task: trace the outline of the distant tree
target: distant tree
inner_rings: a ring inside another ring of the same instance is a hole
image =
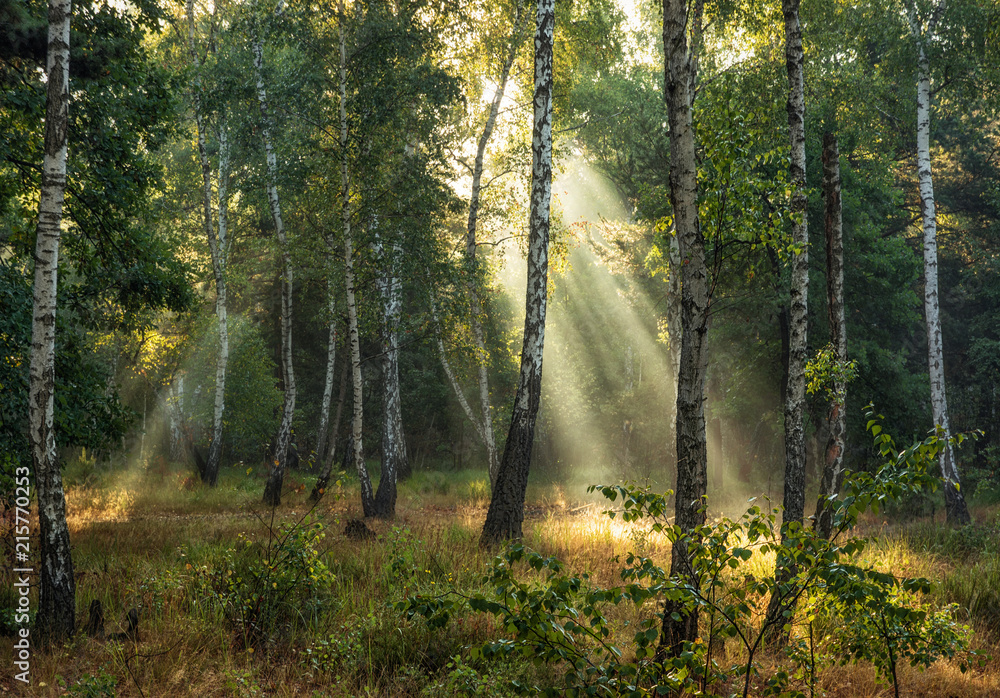
[[[514,402],[510,426],[480,541],[483,546],[496,545],[502,541],[522,536],[523,509],[540,398],[547,294],[548,262],[552,172],[553,37],[555,20],[554,0],[538,0],[536,16],[532,149],[532,177],[525,319],[519,383]]]

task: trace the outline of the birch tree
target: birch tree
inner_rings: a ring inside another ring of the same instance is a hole
[[[326,363],[324,376],[324,386],[321,405],[315,457],[318,462],[325,465],[325,458],[330,417],[330,408],[333,390],[336,359],[336,350],[339,339],[337,328],[338,321],[336,296],[334,286],[333,265],[328,252],[326,261],[327,277],[327,312],[329,316]],[[328,234],[326,242],[331,249],[334,243],[332,236]]]
[[[48,7],[47,76],[44,151],[35,252],[32,335],[29,375],[29,428],[39,519],[40,567],[39,604],[35,624],[43,641],[54,641],[72,636],[75,626],[75,583],[65,503],[54,430],[55,337],[59,250],[66,185],[67,139],[69,120],[69,69],[71,0],[50,0]]]
[[[798,0],[782,0],[785,31],[785,51],[789,88],[787,106],[790,146],[789,179],[793,189],[790,211],[792,222],[792,242],[794,250],[791,261],[791,288],[789,308],[789,340],[787,385],[785,397],[785,467],[782,530],[783,539],[787,536],[788,526],[794,524],[801,525],[804,517],[805,487],[805,460],[806,456],[804,426],[805,386],[805,367],[807,354],[808,304],[808,244],[805,141],[804,58]],[[778,584],[770,600],[767,613],[772,640],[781,640],[781,615],[789,611],[785,584]],[[778,558],[776,562],[776,573],[781,580],[788,580],[793,574],[788,561]]]
[[[522,536],[523,510],[537,415],[540,401],[547,293],[548,259],[552,172],[553,37],[555,18],[554,0],[538,0],[536,15],[532,149],[532,175],[526,302],[524,332],[519,381],[513,408],[510,426],[480,541],[483,546],[497,545],[502,541]]]
[[[266,162],[266,193],[279,244],[279,248],[282,264],[281,291],[281,363],[284,388],[284,399],[281,422],[275,440],[271,466],[263,497],[264,504],[279,506],[296,400],[296,387],[292,351],[292,340],[291,327],[293,307],[293,272],[289,244],[284,226],[277,184],[278,180],[277,160],[272,137],[272,126],[264,77],[263,41],[259,35],[254,37],[252,44],[256,84],[256,93],[261,116],[261,133]],[[279,0],[275,13],[279,15],[283,8],[283,0]]]
[[[218,325],[219,343],[216,365],[215,396],[212,435],[208,457],[200,473],[203,482],[211,486],[216,485],[221,456],[226,376],[229,352],[228,338],[227,294],[225,277],[228,198],[229,150],[224,120],[220,124],[218,132],[220,160],[219,164],[218,235],[214,227],[212,208],[212,169],[207,146],[208,127],[200,72],[203,62],[199,54],[195,34],[194,0],[188,0],[186,7],[188,30],[188,47],[191,63],[195,71],[193,82],[193,96],[199,158],[202,176],[202,205],[205,233],[209,246],[216,292],[216,302],[215,307]]]
[[[381,445],[382,457],[380,478],[374,501],[373,514],[381,518],[394,517],[395,510],[397,477],[403,469],[408,469],[406,462],[407,457],[402,422],[398,356],[399,352],[398,328],[402,312],[402,296],[401,265],[403,252],[398,240],[386,245],[379,235],[376,239],[376,255],[382,259],[383,270],[377,283],[382,304],[382,367],[383,389],[382,440]]]
[[[670,149],[669,195],[673,214],[673,234],[677,237],[681,274],[681,347],[677,383],[676,437],[677,472],[675,521],[682,531],[690,531],[705,522],[704,501],[707,485],[707,450],[704,407],[706,361],[706,341],[709,299],[704,237],[700,225],[698,207],[698,184],[695,133],[693,125],[693,105],[703,4],[690,5],[684,0],[663,0],[664,87],[668,114]],[[658,655],[677,654],[685,641],[693,641],[698,635],[698,613],[669,600],[665,607]],[[671,555],[671,575],[695,583],[687,544],[681,539],[674,544]]]
[[[937,235],[937,224],[930,150],[930,104],[932,93],[930,85],[930,60],[927,53],[929,45],[936,40],[938,25],[946,8],[946,0],[936,0],[926,21],[921,17],[915,2],[908,2],[907,11],[911,37],[914,41],[917,53],[917,167],[922,218],[924,271],[924,307],[928,346],[928,360],[933,423],[942,430],[945,437],[951,436],[945,386],[943,352],[939,305]],[[972,521],[960,485],[960,479],[952,446],[946,443],[941,452],[939,462],[942,475],[947,522],[952,525],[966,525]]]
[[[347,110],[347,58],[345,29],[346,15],[342,0],[338,6],[338,40],[339,56],[338,77],[340,134],[339,138],[340,152],[340,208],[344,250],[345,296],[348,314],[348,335],[353,393],[353,408],[351,432],[351,447],[353,451],[353,460],[359,479],[363,512],[366,517],[374,516],[374,497],[370,478],[364,461],[363,446],[363,380],[362,376],[357,304],[355,290],[354,245],[352,230],[351,186],[349,159],[349,136]]]
[[[844,300],[844,262],[841,188],[838,141],[835,134],[828,132],[824,134],[823,155],[823,187],[824,191],[828,313],[833,360],[838,364],[847,360],[847,342]],[[825,460],[814,522],[815,529],[820,536],[829,539],[833,524],[833,505],[831,499],[839,493],[842,478],[846,430],[846,379],[838,371],[834,379],[833,394],[829,412],[829,435],[825,452]]]

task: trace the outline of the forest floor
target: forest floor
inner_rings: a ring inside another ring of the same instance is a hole
[[[91,602],[101,601],[107,635],[122,631],[128,610],[139,608],[139,639],[118,641],[80,635],[64,646],[51,650],[32,649],[29,688],[0,670],[0,695],[59,696],[389,696],[514,695],[511,679],[531,685],[561,686],[561,667],[535,663],[518,654],[482,659],[470,649],[507,636],[495,617],[461,609],[438,629],[393,607],[413,594],[491,594],[483,578],[496,558],[476,545],[488,502],[488,485],[481,472],[423,472],[400,486],[396,520],[366,522],[374,537],[348,537],[346,523],[361,517],[356,485],[337,483],[316,507],[307,501],[313,478],[291,472],[281,508],[273,511],[260,505],[261,472],[226,470],[217,489],[204,488],[180,468],[162,467],[143,470],[68,475],[68,510],[77,579],[78,627],[83,628]],[[903,523],[869,515],[855,534],[873,537],[864,557],[886,572],[932,579],[933,589],[920,603],[933,610],[958,605],[945,615],[947,627],[967,636],[969,647],[920,671],[898,661],[900,696],[1000,696],[1000,506],[980,504],[973,510],[977,526],[950,530],[932,516]],[[660,535],[601,514],[609,503],[581,488],[537,483],[529,486],[524,545],[561,561],[565,573],[589,573],[588,585],[615,586],[628,553],[642,554],[666,566],[670,544]],[[764,695],[766,680],[784,668],[817,666],[816,673],[790,671],[789,688],[805,695],[861,698],[893,695],[893,688],[870,661],[823,655],[837,628],[813,617],[793,626],[793,647],[817,633],[810,661],[760,652],[748,695]],[[607,609],[611,640],[631,658],[635,625],[654,617],[657,603],[636,607],[623,604]],[[733,638],[713,642],[713,658],[721,668],[745,661],[746,653]],[[709,685],[704,695],[743,695],[742,679],[731,678]],[[773,560],[757,554],[741,575],[764,574]],[[12,580],[2,579],[0,607],[13,608]],[[524,566],[517,569],[520,579],[542,581],[545,576]],[[2,636],[0,657],[11,657],[12,638]],[[971,649],[983,652],[964,672],[961,667]]]

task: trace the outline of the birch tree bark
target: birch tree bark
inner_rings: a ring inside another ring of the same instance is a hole
[[[50,0],[48,7],[47,87],[43,165],[35,255],[31,357],[29,371],[29,430],[39,517],[40,569],[39,604],[35,621],[38,635],[43,643],[71,637],[75,628],[75,583],[63,487],[57,455],[54,426],[55,332],[59,251],[66,178],[69,89],[69,53],[71,6],[70,0]]]
[[[195,38],[194,0],[188,0],[186,8],[188,25],[188,47],[192,65],[195,70],[193,84],[193,96],[199,153],[202,175],[202,197],[203,219],[206,237],[209,245],[216,288],[216,310],[219,334],[219,352],[217,356],[212,438],[208,457],[200,471],[201,481],[215,487],[221,457],[226,371],[228,360],[228,341],[227,300],[225,278],[225,241],[228,198],[225,192],[228,185],[228,168],[229,152],[224,123],[220,128],[219,234],[217,238],[213,225],[212,204],[212,180],[211,165],[207,149],[207,128],[203,105],[202,86],[199,71],[201,64]],[[223,183],[223,163],[226,170]]]
[[[928,343],[928,358],[932,415],[935,425],[943,430],[945,437],[951,436],[945,386],[942,339],[938,292],[936,214],[929,143],[930,135],[930,62],[926,52],[927,42],[935,40],[937,27],[946,7],[946,0],[937,0],[924,28],[914,3],[909,3],[907,9],[911,35],[916,45],[918,55],[917,68],[917,169],[922,215],[924,270],[925,279],[924,304]],[[960,485],[960,480],[952,446],[946,443],[941,453],[939,462],[943,481],[947,522],[952,525],[966,525],[972,521]]]
[[[275,442],[274,457],[264,492],[263,503],[273,506],[280,505],[282,487],[296,399],[296,387],[292,353],[291,325],[293,306],[293,271],[287,236],[284,228],[277,185],[278,173],[276,155],[273,146],[268,104],[263,72],[263,44],[259,38],[255,38],[252,45],[258,102],[261,114],[261,131],[266,160],[267,179],[266,184],[267,196],[279,243],[282,261],[281,300],[281,341],[282,375],[284,386],[284,398],[281,422]],[[282,8],[279,2],[278,12]]]
[[[554,0],[538,0],[536,18],[534,77],[532,160],[532,179],[525,322],[519,382],[514,403],[509,431],[480,540],[481,546],[492,546],[509,539],[522,537],[523,509],[541,388],[547,293],[548,247],[551,199],[552,161],[552,112]]]
[[[315,456],[317,462],[325,464],[325,456],[329,424],[330,406],[333,390],[336,355],[336,346],[338,341],[336,307],[336,299],[331,264],[327,254],[327,310],[330,318],[328,332],[327,356],[324,385]],[[328,245],[332,246],[332,241],[328,237]]]
[[[217,481],[222,451],[223,419],[225,406],[225,389],[229,351],[226,274],[228,241],[228,192],[230,165],[230,154],[225,122],[223,118],[218,130],[219,154],[218,214],[218,237],[209,235],[209,243],[217,294],[216,305],[219,339],[219,351],[217,359],[214,409],[213,418],[213,434],[203,479],[208,485],[214,487]]]
[[[681,268],[681,346],[677,384],[676,439],[677,470],[675,522],[683,531],[690,531],[705,522],[704,501],[707,485],[707,449],[704,411],[707,326],[709,299],[704,237],[699,223],[697,165],[692,112],[697,65],[695,51],[701,27],[701,2],[690,8],[686,0],[663,0],[663,27],[665,98],[668,111],[670,154],[669,188]],[[693,641],[698,635],[698,613],[669,600],[665,607],[658,656],[661,660],[680,651],[685,641]],[[681,539],[672,546],[671,575],[695,583],[687,544]]]
[[[365,464],[363,450],[363,382],[361,363],[353,254],[352,217],[350,198],[350,181],[348,141],[347,98],[346,41],[344,30],[345,14],[342,0],[339,4],[339,62],[341,181],[340,199],[342,228],[344,237],[345,293],[348,315],[348,338],[350,347],[353,396],[352,437],[353,459],[361,488],[362,509],[365,517],[374,516],[374,498],[370,478]]]
[[[827,274],[828,317],[830,329],[830,338],[835,360],[840,363],[847,360],[847,343],[844,301],[844,266],[841,188],[838,140],[834,134],[829,132],[824,135],[823,153]],[[820,536],[827,539],[831,535],[833,522],[833,507],[830,499],[839,493],[843,472],[843,462],[846,432],[846,416],[844,408],[846,399],[846,382],[839,375],[833,386],[834,394],[829,413],[829,436],[826,447],[824,468],[814,520],[814,528]]]
[[[804,58],[798,0],[782,0],[785,29],[786,64],[789,86],[787,105],[790,145],[790,182],[794,188],[790,209],[792,221],[792,239],[796,249],[791,261],[791,283],[789,317],[788,373],[785,400],[785,467],[782,530],[782,540],[787,539],[787,525],[795,523],[801,525],[804,517],[806,444],[804,435],[805,369],[807,354],[808,244],[805,143]],[[768,604],[766,634],[768,641],[780,643],[787,639],[783,619],[792,609],[787,581],[795,574],[789,562],[780,558],[776,562],[776,574],[779,581]]]
[[[383,259],[384,272],[380,278],[378,285],[383,307],[382,340],[383,406],[382,433],[382,455],[381,474],[374,502],[373,515],[382,518],[391,518],[395,512],[397,478],[402,471],[407,470],[405,441],[402,426],[401,402],[398,363],[398,327],[402,309],[402,285],[400,277],[400,265],[402,257],[402,247],[397,243],[386,245],[376,237],[376,250]]]

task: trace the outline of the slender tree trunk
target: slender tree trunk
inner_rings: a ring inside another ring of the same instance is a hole
[[[513,30],[509,48],[491,104],[486,123],[479,138],[473,172],[466,240],[466,261],[468,272],[468,283],[467,288],[470,306],[472,330],[477,352],[477,373],[482,427],[477,429],[483,441],[487,452],[488,470],[492,490],[495,486],[499,463],[493,426],[488,378],[488,358],[481,318],[483,312],[477,288],[478,273],[477,246],[477,228],[485,155],[487,147],[493,132],[512,66],[521,42],[521,22],[522,2],[518,0],[513,21]],[[442,362],[447,360],[442,352]]]
[[[938,263],[936,229],[936,214],[929,143],[930,135],[930,67],[925,44],[928,37],[933,40],[938,22],[945,9],[945,0],[938,0],[927,25],[926,31],[922,30],[915,6],[909,4],[908,13],[912,36],[918,48],[917,107],[917,167],[923,224],[923,245],[925,278],[924,304],[928,341],[928,356],[932,415],[935,425],[942,429],[946,437],[950,437],[950,429],[945,384],[938,286]],[[950,525],[966,525],[972,521],[960,486],[960,480],[952,446],[946,443],[940,456],[947,520]]]
[[[699,224],[697,166],[692,112],[697,65],[695,53],[701,26],[701,2],[690,11],[686,0],[663,0],[663,41],[665,53],[665,99],[668,112],[670,147],[670,197],[681,264],[681,347],[677,378],[676,439],[677,470],[675,524],[688,533],[705,522],[704,501],[707,485],[707,450],[704,408],[707,322],[710,299],[708,289],[704,238]],[[683,642],[696,640],[698,633],[698,614],[675,602],[667,602],[664,612],[658,656],[675,655],[683,649]],[[696,584],[687,545],[683,539],[672,545],[671,576]]]
[[[330,406],[333,390],[336,356],[336,347],[338,341],[336,307],[336,300],[331,266],[328,260],[327,285],[327,306],[329,317],[327,359],[323,394],[315,455],[316,461],[324,464],[330,413]]]
[[[478,418],[471,407],[448,359],[443,340],[440,322],[436,307],[433,291],[430,296],[430,303],[432,319],[434,323],[439,356],[445,374],[459,402],[466,417],[473,425],[481,440],[486,443],[487,438],[483,433],[484,425]]]
[[[203,222],[212,260],[213,274],[217,292],[216,309],[219,332],[219,352],[217,356],[215,396],[212,438],[207,461],[199,471],[202,481],[211,486],[216,484],[221,455],[226,369],[228,361],[228,335],[225,272],[225,247],[228,178],[229,152],[224,123],[220,126],[219,219],[218,239],[213,225],[211,167],[206,144],[206,127],[202,99],[202,86],[198,71],[201,65],[195,39],[194,0],[187,0],[188,46],[192,64],[195,70],[193,96],[198,142],[198,149],[202,173],[202,194]]]
[[[312,491],[310,497],[311,501],[317,501],[321,498],[328,486],[336,456],[336,447],[344,405],[346,400],[347,379],[351,363],[349,359],[344,361],[341,373],[338,401],[335,413],[329,451],[324,463],[323,468]]]
[[[180,461],[185,455],[184,435],[185,433],[183,403],[183,389],[184,377],[182,373],[176,379],[171,387],[168,402],[168,410],[170,417],[170,459],[175,462]]]
[[[835,360],[841,363],[847,359],[847,344],[844,299],[844,269],[841,188],[838,141],[834,133],[825,133],[823,153],[827,274],[828,315],[830,330],[830,338]],[[838,378],[834,385],[834,398],[830,405],[829,420],[829,436],[825,453],[825,462],[813,527],[821,537],[827,538],[831,535],[833,523],[833,506],[830,499],[839,493],[842,478],[846,431],[846,382]]]
[[[55,339],[59,248],[66,179],[69,90],[69,51],[71,8],[70,0],[50,0],[48,13],[47,88],[43,166],[35,254],[32,336],[29,395],[29,432],[39,516],[40,570],[39,604],[35,623],[41,642],[58,641],[72,636],[75,628],[75,582],[65,504],[54,431]]]
[[[376,247],[383,259],[384,271],[378,283],[383,307],[382,346],[383,400],[381,477],[375,496],[373,514],[380,518],[392,518],[395,513],[397,479],[401,471],[408,468],[402,420],[398,362],[398,326],[402,309],[402,286],[398,271],[403,251],[399,244],[385,245],[377,238]]]
[[[782,530],[782,541],[787,540],[789,524],[802,524],[804,515],[806,448],[804,430],[805,384],[805,366],[807,358],[808,242],[805,143],[804,59],[799,13],[799,0],[782,0],[785,25],[786,58],[789,86],[787,110],[791,151],[790,164],[790,182],[795,188],[790,207],[793,242],[798,248],[792,258],[789,327],[788,373],[785,400],[785,467]],[[769,602],[766,619],[770,624],[765,631],[768,642],[782,644],[787,641],[788,633],[784,631],[784,619],[795,609],[788,583],[796,573],[789,561],[779,557],[776,561],[777,584]]]
[[[229,146],[224,119],[219,130],[218,240],[210,236],[209,241],[217,293],[216,305],[219,339],[219,352],[217,357],[215,395],[213,422],[213,434],[203,479],[210,486],[216,486],[222,451],[223,420],[225,405],[225,389],[229,351],[226,273],[227,260],[228,212],[228,192],[230,161]]]
[[[281,282],[281,353],[282,375],[284,386],[284,399],[281,422],[275,443],[274,458],[264,492],[263,503],[273,506],[280,505],[282,488],[296,400],[296,387],[293,362],[291,326],[293,307],[293,272],[288,242],[283,223],[277,184],[278,177],[277,162],[272,141],[270,120],[263,74],[263,48],[261,39],[255,39],[252,45],[256,78],[257,97],[261,114],[261,128],[267,168],[267,196],[278,238],[283,270]]]
[[[525,323],[519,383],[514,403],[510,427],[480,542],[484,546],[496,545],[502,541],[522,536],[523,510],[541,388],[547,291],[548,251],[551,197],[552,163],[552,111],[554,0],[537,0],[535,51],[534,117],[532,151],[532,180]]]
[[[339,68],[341,173],[341,215],[344,240],[345,266],[345,291],[348,314],[348,333],[351,357],[353,392],[353,410],[351,439],[353,451],[353,459],[361,487],[362,510],[366,518],[374,515],[374,497],[370,478],[365,464],[363,452],[363,387],[355,283],[350,201],[350,186],[348,140],[348,125],[346,107],[347,95],[346,46],[344,30],[345,15],[343,1],[339,6],[339,38],[340,64]]]

